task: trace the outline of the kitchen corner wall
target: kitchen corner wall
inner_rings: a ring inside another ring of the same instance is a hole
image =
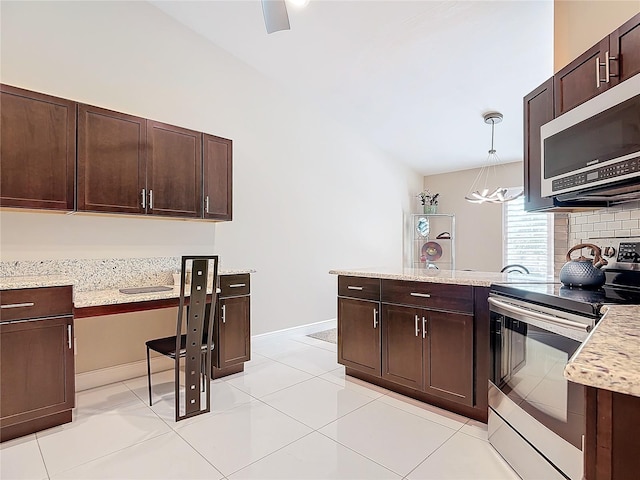
[[[403,216],[414,205],[410,193],[420,191],[424,177],[390,159],[315,105],[298,98],[146,2],[1,2],[1,82],[234,139],[233,222],[215,223],[134,217],[77,214],[71,215],[21,211],[0,212],[2,260],[20,259],[176,256],[199,253],[219,253],[222,268],[252,268],[252,335],[335,318],[337,280],[328,270],[373,265],[401,265]]]
[[[478,174],[480,169],[471,169],[455,172],[428,176],[424,177],[424,187],[435,193],[440,193],[438,213],[454,213],[456,217],[456,237],[455,242],[456,266],[457,270],[469,269],[479,271],[498,272],[503,266],[503,217],[502,204],[474,204],[467,202],[464,198]],[[521,161],[503,164],[496,168],[496,181],[505,187],[519,186],[523,185],[523,165]]]

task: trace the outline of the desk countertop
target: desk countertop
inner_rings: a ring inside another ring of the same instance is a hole
[[[608,307],[603,317],[565,367],[564,376],[571,381],[585,385],[640,397],[640,306],[625,306],[613,305]]]
[[[180,291],[179,287],[175,287],[168,291],[137,294],[122,294],[118,288],[92,291],[74,291],[74,308],[80,308],[150,301],[171,299],[179,297]],[[76,281],[71,277],[60,275],[45,275],[41,276],[0,277],[0,290],[8,290],[26,288],[33,288],[75,285]],[[221,270],[218,275],[230,275],[256,273],[251,269],[235,269],[231,270]],[[212,293],[210,287],[208,293]]]

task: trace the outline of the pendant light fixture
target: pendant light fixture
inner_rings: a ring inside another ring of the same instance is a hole
[[[502,114],[498,112],[489,112],[484,115],[484,122],[491,125],[491,147],[489,151],[486,163],[481,169],[465,197],[468,202],[481,204],[486,202],[493,203],[503,203],[517,198],[523,194],[523,189],[513,189],[491,185],[497,183],[497,178],[496,169],[500,161],[496,153],[494,146],[494,133],[495,125],[501,122],[503,118]]]

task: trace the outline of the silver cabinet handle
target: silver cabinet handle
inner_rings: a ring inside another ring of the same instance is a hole
[[[417,314],[415,316],[415,336],[418,337],[419,335],[419,326],[418,328],[419,318]]]
[[[235,288],[244,287],[247,285],[244,283],[241,283],[237,284],[231,284],[230,283],[229,288]]]
[[[605,70],[605,74],[606,82],[609,83],[611,77],[616,77],[619,75],[615,74],[611,74],[610,71],[610,62],[613,60],[617,60],[617,57],[611,56],[609,55],[609,51],[608,51],[604,54],[606,55]]]
[[[207,194],[205,201],[205,212],[208,213],[209,213],[209,197]]]
[[[149,191],[149,209],[153,209],[153,192],[151,188]]]
[[[422,320],[422,337],[423,339],[426,338],[427,331],[426,326],[427,328],[426,319],[423,315]]]
[[[146,209],[146,190],[144,187],[141,192],[141,205],[143,210]]]
[[[353,286],[349,285],[348,287],[347,285],[347,289],[351,290],[355,290],[362,291],[363,289],[363,287],[359,286]]]
[[[374,308],[373,313],[373,328],[376,329],[378,324],[378,322],[377,317],[378,313],[377,309]]]
[[[429,294],[421,293],[411,292],[410,295],[416,297],[429,298],[432,296]]]
[[[67,325],[68,344],[68,348],[71,349],[72,349],[72,328],[70,324]]]
[[[0,306],[0,309],[23,308],[24,307],[33,307],[35,304],[32,302],[27,302],[25,303],[6,304]]]
[[[595,60],[596,74],[596,88],[600,88],[601,81],[600,74],[600,70],[601,64],[599,56],[598,58],[597,56]]]
[[[226,305],[222,305],[222,322],[225,323],[226,323]]]

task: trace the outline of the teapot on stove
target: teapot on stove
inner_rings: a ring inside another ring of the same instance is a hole
[[[578,244],[570,249],[566,256],[567,263],[561,269],[559,277],[561,282],[565,285],[570,287],[597,288],[603,285],[606,281],[605,272],[600,268],[608,263],[606,259],[602,258],[600,248],[592,244]],[[571,259],[571,253],[582,248],[590,248],[595,258],[587,258],[582,255],[576,259]]]

